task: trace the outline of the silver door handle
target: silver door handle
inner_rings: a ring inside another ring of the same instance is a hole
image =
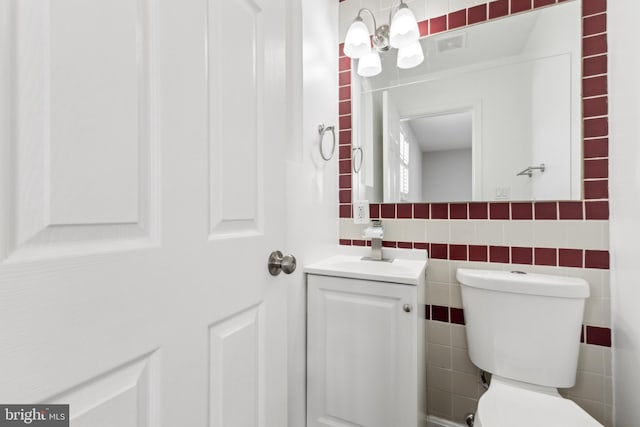
[[[404,304],[403,307],[403,311],[409,313],[412,311],[412,305],[410,304]]]
[[[294,272],[296,268],[297,264],[296,258],[292,254],[283,255],[281,251],[273,251],[270,255],[268,261],[268,269],[270,274],[274,276],[279,275],[281,271],[286,274],[290,274]]]

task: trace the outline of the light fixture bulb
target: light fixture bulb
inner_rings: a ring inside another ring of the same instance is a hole
[[[370,77],[378,75],[382,71],[381,60],[378,51],[374,49],[369,52],[368,54],[359,59],[358,65],[357,72],[360,76],[366,77]]]
[[[400,49],[408,46],[418,41],[420,36],[417,21],[412,11],[403,3],[402,3],[399,10],[393,16],[390,27],[390,44],[392,47]]]
[[[413,68],[417,66],[423,62],[424,56],[420,41],[417,41],[412,44],[406,47],[398,49],[397,62],[397,67],[402,69],[406,69]]]
[[[368,29],[362,20],[358,17],[351,25],[349,28],[345,38],[344,51],[345,55],[351,58],[361,58],[371,52],[371,42]]]

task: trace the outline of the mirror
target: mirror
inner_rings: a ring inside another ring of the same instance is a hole
[[[421,38],[425,59],[420,66],[405,71],[396,67],[396,51],[382,52],[382,74],[364,79],[352,71],[353,151],[353,198],[374,203],[520,200],[580,200],[582,196],[581,179],[581,13],[579,1],[568,1],[553,6]]]

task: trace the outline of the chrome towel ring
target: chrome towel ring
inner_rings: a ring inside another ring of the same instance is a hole
[[[333,157],[335,150],[336,145],[335,126],[327,126],[326,128],[324,124],[320,124],[318,127],[318,131],[320,136],[320,141],[319,148],[320,154],[323,160],[328,161]],[[326,157],[324,153],[323,146],[324,136],[327,131],[330,131],[332,135],[332,146],[330,154]]]
[[[362,147],[355,147],[351,149],[353,153],[352,155],[353,159],[353,172],[357,174],[361,171],[363,161],[363,157],[364,155]],[[356,158],[360,160],[356,162]],[[359,157],[358,158],[357,153],[359,153]]]

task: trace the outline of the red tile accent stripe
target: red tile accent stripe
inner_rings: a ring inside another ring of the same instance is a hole
[[[429,258],[456,261],[467,261],[497,263],[507,263],[523,265],[529,265],[563,267],[588,268],[606,270],[610,269],[610,255],[608,250],[587,250],[572,248],[544,248],[473,245],[401,241],[383,241],[383,247],[428,250]],[[340,239],[340,245],[352,245],[349,240]]]
[[[536,202],[480,202],[458,203],[400,203],[396,204],[388,203],[369,205],[379,207],[383,212],[383,218],[390,219],[409,219],[412,214],[415,219],[475,220],[579,220],[583,219],[598,220],[608,220],[608,200],[594,201],[587,199],[582,201]],[[608,162],[604,159],[587,159],[585,163],[585,172],[590,178],[586,181],[597,190],[604,184],[603,191],[608,192],[605,179],[608,174]],[[343,189],[347,182],[351,185],[351,163],[349,158],[340,160],[340,184]],[[348,147],[340,146],[340,153],[348,153]]]
[[[465,325],[464,310],[461,308],[425,304],[425,319],[460,325]],[[588,344],[607,347],[611,347],[612,343],[611,338],[611,328],[588,325],[583,325],[581,335],[580,341]]]

